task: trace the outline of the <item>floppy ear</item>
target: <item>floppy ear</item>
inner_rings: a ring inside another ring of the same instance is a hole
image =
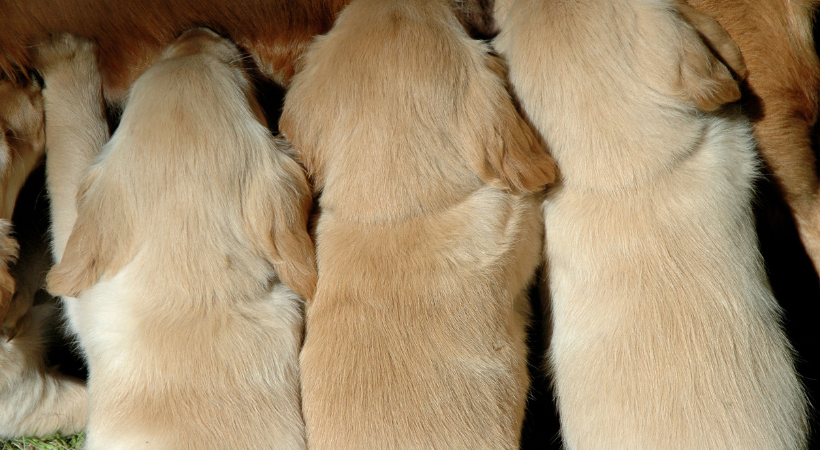
[[[555,180],[557,171],[556,164],[529,126],[515,108],[506,87],[504,66],[497,57],[491,56],[488,60],[487,67],[491,73],[485,74],[495,78],[487,81],[490,86],[472,94],[479,100],[469,103],[469,113],[475,114],[479,119],[474,129],[477,134],[478,142],[471,142],[464,146],[465,157],[480,178],[486,183],[499,189],[521,192],[537,192]]]
[[[53,267],[46,277],[47,289],[53,296],[66,296],[75,297],[93,285],[106,273],[116,273],[130,258],[130,243],[131,229],[123,203],[125,198],[115,186],[93,186],[99,175],[99,169],[95,168],[85,178],[79,189],[77,202],[78,216],[68,240],[61,261]]]
[[[679,13],[690,22],[698,33],[685,33],[680,71],[680,91],[677,97],[685,101],[690,101],[703,110],[712,111],[725,104],[739,100],[741,96],[739,85],[733,76],[730,68],[740,80],[746,76],[746,67],[740,50],[725,30],[711,17],[701,13],[685,4],[678,4]]]
[[[249,179],[247,189],[243,199],[246,219],[256,243],[261,243],[268,257],[282,282],[307,301],[311,300],[316,287],[317,279],[314,246],[307,228],[312,202],[311,192],[303,169],[300,165],[279,148],[272,143],[270,151],[272,156],[269,168],[264,164],[254,169],[255,173]]]

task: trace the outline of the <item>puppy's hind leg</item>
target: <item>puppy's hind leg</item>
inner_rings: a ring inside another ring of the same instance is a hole
[[[55,263],[60,261],[77,215],[76,208],[76,199],[82,178],[93,163],[102,146],[110,138],[101,90],[102,83],[97,64],[96,49],[92,43],[69,35],[60,35],[38,46],[34,65],[44,79],[43,95],[46,115],[47,187],[51,199],[53,252]]]

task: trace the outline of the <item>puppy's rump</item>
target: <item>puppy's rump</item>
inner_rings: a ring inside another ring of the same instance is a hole
[[[539,189],[555,178],[555,164],[515,110],[501,75],[502,67],[483,44],[469,38],[446,1],[409,2],[357,0],[344,10],[331,32],[318,38],[305,55],[286,98],[280,128],[299,151],[321,195],[316,235],[319,275],[316,294],[307,311],[306,341],[301,356],[304,416],[311,449],[517,449],[528,384],[525,337],[528,308],[526,290],[539,260],[542,228],[536,196],[524,194]]]
[[[68,316],[89,361],[91,406],[87,448],[252,448],[264,443],[276,448],[305,449],[304,432],[299,404],[298,351],[302,336],[302,298],[312,294],[316,278],[312,244],[306,230],[311,198],[305,174],[291,156],[284,142],[274,140],[264,123],[236,47],[208,30],[189,31],[135,82],[117,130],[82,183],[77,202],[77,219],[60,263],[49,273],[48,286],[53,293],[79,296],[67,302]]]

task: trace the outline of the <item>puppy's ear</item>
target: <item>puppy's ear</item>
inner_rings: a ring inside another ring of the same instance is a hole
[[[678,98],[691,102],[703,110],[712,111],[725,104],[739,100],[741,96],[740,88],[731,71],[741,80],[746,76],[746,67],[740,50],[725,30],[711,17],[701,13],[685,4],[677,4],[681,14],[695,29],[698,33],[685,33],[680,64],[680,89]]]
[[[469,103],[471,111],[467,112],[478,118],[475,129],[479,141],[464,145],[465,157],[481,179],[488,184],[500,189],[518,192],[537,192],[555,180],[557,171],[556,164],[529,126],[517,111],[505,86],[505,72],[503,64],[497,57],[488,57],[487,67],[491,73],[485,74],[496,79],[488,79],[488,87],[472,94],[481,100]]]
[[[75,297],[93,285],[106,273],[116,273],[130,258],[130,244],[131,228],[123,204],[125,197],[116,186],[94,186],[99,176],[99,169],[94,169],[85,177],[78,191],[78,216],[68,240],[61,261],[52,268],[46,279],[47,289],[53,296],[66,296]]]
[[[273,157],[270,161],[270,167],[260,167],[249,179],[243,201],[248,205],[243,210],[255,241],[262,244],[267,255],[282,282],[307,301],[311,300],[317,284],[317,273],[314,246],[307,229],[312,203],[312,197],[304,171],[301,166],[278,147],[287,147],[284,142],[277,140],[270,150]]]

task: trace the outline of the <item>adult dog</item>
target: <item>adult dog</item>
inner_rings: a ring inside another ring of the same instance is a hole
[[[820,197],[816,162],[814,129],[818,116],[818,97],[820,93],[820,63],[814,47],[813,18],[818,4],[817,0],[780,1],[776,0],[687,0],[690,5],[714,17],[726,30],[742,51],[748,70],[749,105],[759,150],[770,168],[780,190],[792,211],[803,243],[814,264],[816,271],[820,271]]]
[[[719,108],[740,98],[740,90],[724,61],[739,74],[745,73],[738,49],[718,24],[686,6],[661,0],[551,1],[519,0],[496,5],[501,32],[493,42],[510,66],[510,80],[524,111],[542,136],[562,170],[562,182],[545,201],[546,247],[553,327],[549,356],[565,446],[569,449],[800,449],[806,446],[806,402],[794,368],[789,346],[779,324],[780,310],[769,289],[759,252],[750,205],[758,167],[749,122],[734,109]],[[721,55],[719,61],[700,37]]]
[[[185,33],[135,82],[117,130],[85,176],[77,161],[89,161],[104,134],[99,80],[91,46],[64,36],[38,52],[38,68],[45,78],[49,188],[53,192],[78,192],[76,220],[66,240],[63,215],[70,213],[72,203],[55,206],[55,255],[58,261],[46,280],[51,293],[65,296],[68,319],[88,359],[90,410],[86,449],[187,448],[305,448],[304,429],[299,405],[298,352],[302,337],[302,297],[309,298],[315,286],[314,248],[305,228],[312,197],[302,168],[269,133],[234,45],[205,29]],[[52,197],[58,203],[69,199]]]
[[[536,197],[524,193],[539,190],[554,179],[554,164],[515,109],[506,89],[500,64],[482,43],[470,39],[446,1],[415,1],[354,0],[343,12],[332,30],[309,47],[287,94],[280,127],[304,159],[321,199],[315,238],[319,273],[316,295],[307,310],[305,344],[301,355],[303,410],[311,449],[515,449],[518,443],[528,384],[525,337],[528,306],[527,289],[540,258],[543,228]]]

